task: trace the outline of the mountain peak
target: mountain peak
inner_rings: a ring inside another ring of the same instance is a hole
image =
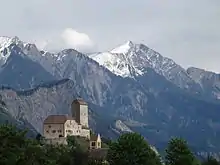
[[[0,36],[0,50],[5,49],[3,48],[7,47],[13,43],[18,44],[20,42],[21,42],[19,38],[16,36],[12,37],[4,36]]]
[[[117,47],[110,51],[112,53],[117,53],[118,54],[123,53],[123,54],[128,52],[130,48],[134,46],[135,44],[131,41],[126,41],[125,43]]]

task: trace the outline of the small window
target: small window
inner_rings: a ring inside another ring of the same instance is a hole
[[[52,133],[56,133],[56,130],[53,130]]]
[[[92,142],[91,145],[94,146],[95,146],[96,142]]]
[[[49,133],[48,129],[46,132]]]
[[[100,146],[100,142],[98,142],[97,145]]]
[[[68,130],[68,132],[72,134],[72,130]]]
[[[47,126],[50,128],[51,128],[51,125]]]
[[[59,130],[57,131],[60,133],[63,131]]]

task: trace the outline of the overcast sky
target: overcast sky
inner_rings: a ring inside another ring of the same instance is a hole
[[[0,12],[1,18],[0,35],[7,36],[16,36],[25,41],[35,42],[40,49],[57,50],[67,48],[75,48],[81,51],[97,51],[109,50],[129,40],[139,43],[143,43],[163,55],[171,58],[184,67],[193,66],[199,67],[213,71],[220,72],[220,0],[0,0],[1,9]]]

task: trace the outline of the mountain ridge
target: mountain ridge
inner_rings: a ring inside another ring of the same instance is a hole
[[[201,145],[210,150],[216,150],[219,145],[216,139],[219,135],[218,110],[220,108],[217,100],[213,102],[211,87],[208,85],[207,91],[194,81],[182,67],[166,58],[142,44],[136,45],[126,53],[112,54],[116,58],[120,57],[117,64],[128,69],[128,73],[134,77],[117,75],[106,66],[104,66],[95,60],[91,58],[91,55],[86,55],[73,49],[66,49],[57,53],[45,52],[37,49],[36,45],[27,43],[18,45],[20,49],[16,55],[20,56],[19,52],[23,52],[23,55],[42,67],[58,81],[63,79],[67,80],[62,84],[55,84],[54,88],[47,87],[29,91],[29,96],[19,96],[15,95],[14,99],[5,97],[8,95],[4,92],[4,98],[6,102],[11,108],[10,113],[16,117],[22,114],[39,132],[41,129],[39,122],[46,116],[53,113],[69,113],[69,105],[74,97],[80,96],[88,102],[93,112],[100,116],[92,118],[93,128],[98,128],[100,132],[110,137],[118,136],[110,128],[114,129],[115,125],[121,124],[121,129],[127,126],[130,130],[139,132],[148,139],[151,143],[160,144],[166,142],[172,136],[181,135],[197,147]],[[196,92],[200,92],[204,94],[208,93],[208,96],[199,98]],[[11,52],[11,47],[7,47],[7,51]],[[141,70],[141,74],[137,74],[137,69]],[[195,132],[198,137],[196,138],[192,136]],[[101,124],[96,124],[99,120]],[[163,62],[169,62],[169,64]]]

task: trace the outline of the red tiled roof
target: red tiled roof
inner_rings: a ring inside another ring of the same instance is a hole
[[[79,99],[75,99],[73,102],[73,103],[77,103],[81,105],[87,105],[87,103],[81,98],[77,98]]]
[[[98,136],[93,134],[91,134],[90,139],[90,141],[97,141]]]
[[[65,115],[52,115],[48,116],[44,121],[44,124],[63,124],[68,120],[74,120],[73,117]]]

